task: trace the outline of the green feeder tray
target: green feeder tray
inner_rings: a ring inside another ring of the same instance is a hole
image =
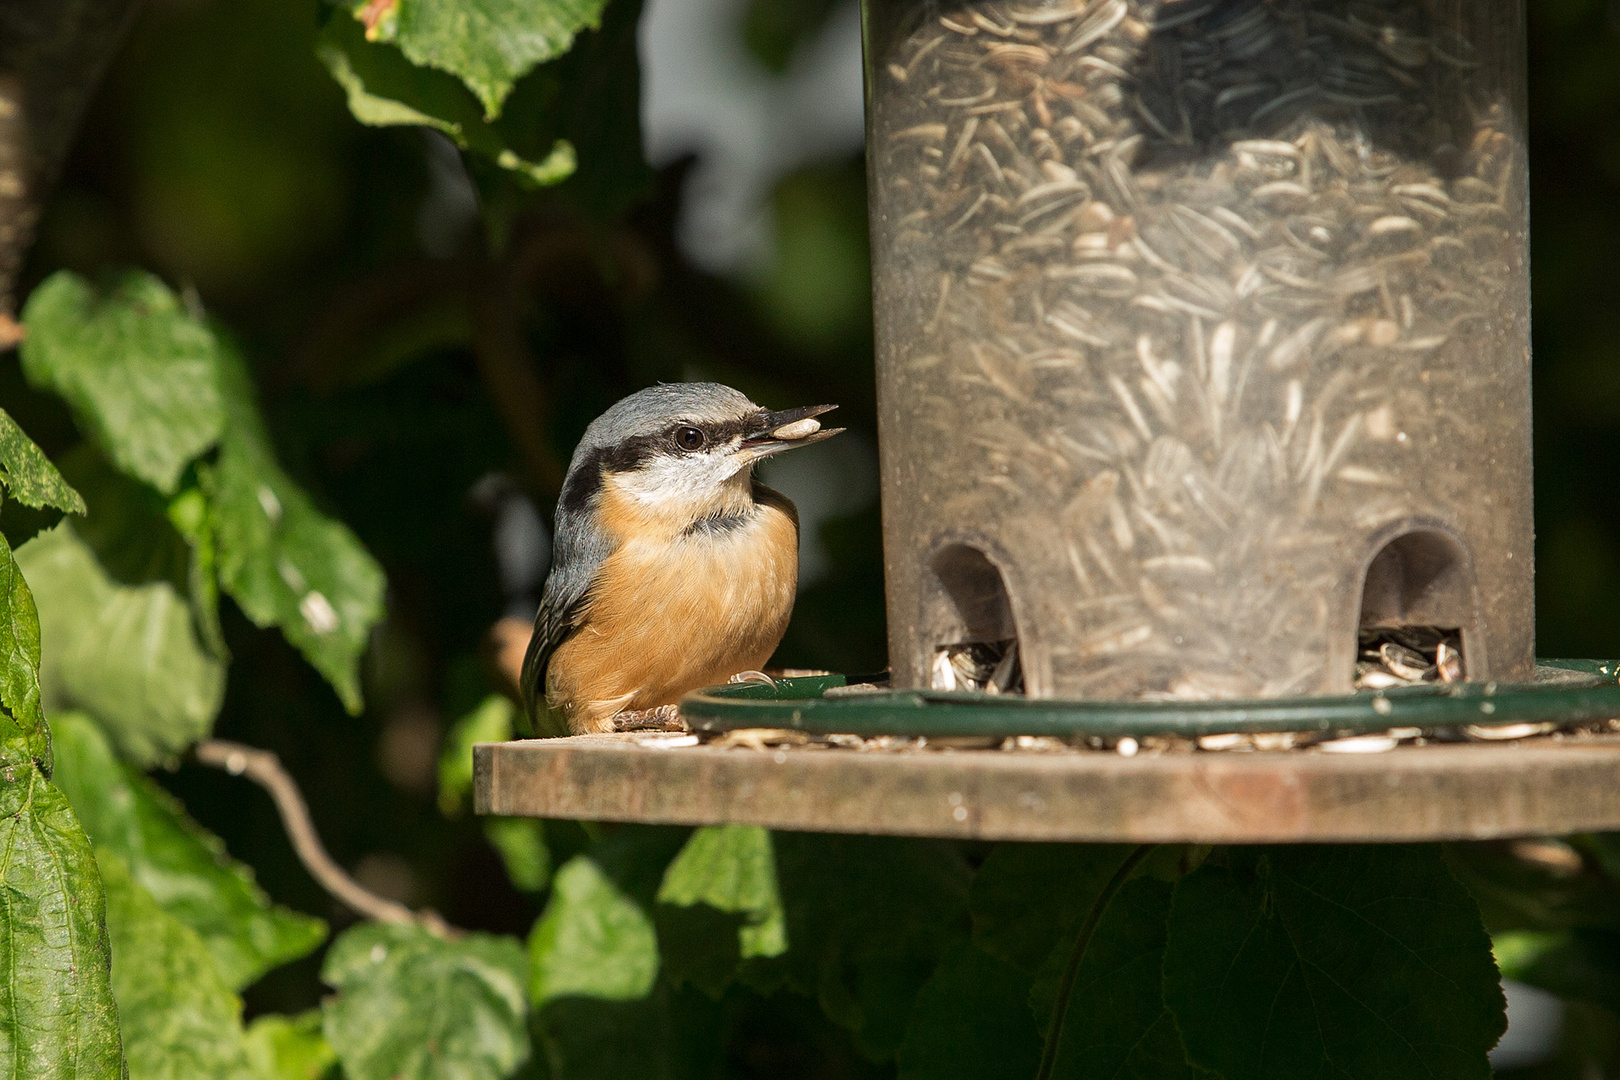
[[[1347,695],[1232,701],[1062,701],[970,692],[896,690],[848,685],[845,676],[833,675],[780,679],[775,684],[743,683],[711,688],[688,696],[681,704],[681,714],[694,731],[715,732],[751,728],[789,729],[810,734],[941,738],[1043,736],[1105,738],[1287,732],[1363,734],[1398,728],[1436,729],[1502,726],[1529,723],[1580,724],[1620,717],[1620,661],[1552,659],[1538,662],[1535,682],[1428,684]]]

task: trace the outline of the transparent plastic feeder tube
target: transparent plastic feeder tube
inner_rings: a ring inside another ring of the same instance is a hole
[[[959,3],[865,0],[868,139],[891,657],[897,685],[1099,699],[1273,697],[1351,691],[1370,635],[1385,631],[1450,642],[1450,678],[1527,679],[1533,667],[1529,359],[1523,14],[1518,0],[1079,0]]]

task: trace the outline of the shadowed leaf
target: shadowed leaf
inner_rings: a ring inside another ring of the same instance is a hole
[[[1503,995],[1476,905],[1450,874],[1435,847],[1280,848],[1257,853],[1238,848],[1230,868],[1206,864],[1177,884],[1163,966],[1165,997],[1184,1039],[1190,1060],[1231,1080],[1319,1077],[1460,1080],[1490,1077],[1486,1054],[1505,1028]]]
[[[898,1054],[899,1080],[1026,1080],[1035,1073],[1041,1051],[1039,1036],[1025,1003],[1029,989],[1029,975],[971,945],[961,944],[948,954],[918,994]]]

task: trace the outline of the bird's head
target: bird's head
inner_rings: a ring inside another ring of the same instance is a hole
[[[777,411],[766,410],[735,389],[716,383],[657,384],[619,401],[589,426],[571,462],[562,497],[563,508],[582,513],[595,495],[607,488],[651,514],[691,518],[728,512],[750,501],[751,466],[766,457],[824,440],[844,429],[826,429],[814,418],[837,407],[821,405]]]

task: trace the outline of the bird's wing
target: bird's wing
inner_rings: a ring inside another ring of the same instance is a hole
[[[608,539],[585,525],[584,516],[559,510],[552,568],[547,579],[521,672],[520,689],[523,704],[534,734],[542,736],[569,734],[564,723],[547,708],[544,700],[547,667],[553,653],[579,625],[597,572],[614,547]]]

